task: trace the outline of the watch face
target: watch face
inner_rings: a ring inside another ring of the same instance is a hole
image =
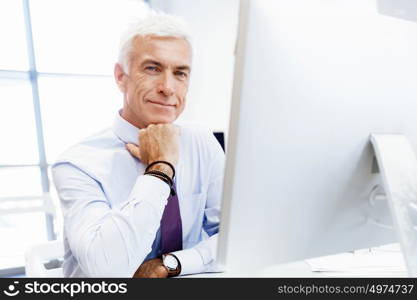
[[[172,270],[173,270],[177,269],[178,265],[178,261],[177,260],[174,256],[170,255],[166,255],[164,258],[163,262],[166,267]]]

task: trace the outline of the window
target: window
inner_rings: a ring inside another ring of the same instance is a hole
[[[26,44],[24,15],[23,10],[22,1],[10,0],[2,0],[0,3],[0,35],[2,42],[0,49],[0,69],[5,70],[9,69],[14,70],[28,70],[28,60]]]
[[[50,166],[65,149],[85,137],[111,125],[118,108],[122,105],[121,95],[117,89],[112,76],[114,62],[116,61],[120,35],[128,24],[149,12],[147,4],[139,0],[1,0],[0,5],[0,39],[2,43],[0,50],[0,234],[5,242],[0,250],[0,275],[13,275],[8,270],[22,268],[24,264],[23,254],[27,246],[61,236],[62,218],[59,213],[54,213],[53,204],[58,212],[56,194],[51,183]]]

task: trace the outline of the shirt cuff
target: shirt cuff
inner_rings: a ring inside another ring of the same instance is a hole
[[[131,191],[130,195],[127,202],[123,203],[120,208],[121,210],[130,204],[134,206],[141,202],[145,202],[152,206],[155,210],[163,210],[167,202],[168,198],[170,194],[170,187],[164,182],[158,178],[154,176],[146,175],[140,175],[137,179],[135,184]]]
[[[205,272],[205,266],[203,262],[203,260],[199,252],[194,248],[188,248],[190,249],[180,250],[181,251],[172,252],[172,254],[176,256],[180,262],[181,266],[181,271],[179,275],[184,275],[201,273]]]

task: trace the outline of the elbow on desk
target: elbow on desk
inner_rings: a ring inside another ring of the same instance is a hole
[[[81,238],[73,240],[69,239],[69,243],[75,257],[79,265],[86,277],[124,277],[131,278],[137,269],[146,257],[147,253],[142,254],[138,253],[133,254],[133,251],[128,251],[129,247],[123,242],[116,239],[110,239],[103,235],[102,228],[100,228],[93,231],[89,230],[84,233]],[[149,248],[148,254],[151,250]]]

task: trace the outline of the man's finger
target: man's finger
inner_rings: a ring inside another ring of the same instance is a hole
[[[128,143],[130,144],[126,144],[126,148],[129,152],[132,155],[138,158],[139,159],[141,159],[140,155],[140,151],[138,146]]]

